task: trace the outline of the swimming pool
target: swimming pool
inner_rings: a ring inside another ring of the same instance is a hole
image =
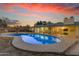
[[[21,36],[23,42],[33,44],[45,45],[50,44],[56,44],[62,41],[58,38],[54,36],[52,36],[41,34],[9,34],[12,36]]]

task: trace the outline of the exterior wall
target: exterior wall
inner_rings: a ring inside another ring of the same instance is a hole
[[[73,34],[75,37],[76,33],[76,26],[68,26],[66,27],[70,30],[68,30],[68,35],[72,36]]]
[[[79,38],[79,26],[76,26],[76,34]]]
[[[34,33],[40,33],[40,31],[39,27],[35,27],[34,31],[36,32]]]
[[[62,26],[60,27],[52,27],[52,35],[73,35],[71,34],[75,35],[76,33],[76,27],[74,26]]]
[[[62,27],[52,27],[51,32],[52,35],[62,35]]]
[[[44,27],[40,27],[40,33],[43,34],[44,32]]]
[[[49,30],[49,28],[47,27],[35,27],[35,33],[46,34],[48,34]]]
[[[35,32],[36,33],[44,34],[57,35],[69,35],[70,36],[75,35],[73,36],[79,35],[79,26],[56,26],[52,27],[36,27]]]
[[[43,27],[44,29],[43,30],[43,34],[47,34],[49,32],[49,28],[47,27]]]

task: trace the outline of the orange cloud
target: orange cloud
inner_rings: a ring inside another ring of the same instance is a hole
[[[62,6],[58,4],[19,4],[20,7],[26,9],[27,9],[33,12],[50,12],[63,14],[70,15],[74,14],[72,15],[78,15],[79,14],[78,10],[79,12],[79,9],[77,10],[73,8],[70,6],[68,7]]]
[[[40,15],[36,14],[31,14],[33,13],[28,14],[24,14],[20,13],[22,14],[19,13],[18,15],[23,16],[31,16],[36,18],[45,19],[50,19],[50,17]]]
[[[61,14],[68,15],[79,15],[79,9],[76,9],[72,6],[66,6],[58,4],[53,3],[51,4],[43,4],[45,3],[41,4],[37,3],[39,4],[32,3],[34,4],[29,3],[31,4],[27,3],[28,4],[24,3],[19,3],[21,4],[16,3],[14,4],[4,4],[3,6],[5,10],[5,11],[12,12],[16,12],[16,8],[15,11],[10,9],[12,9],[12,7],[16,6],[30,11],[33,12],[48,12]]]

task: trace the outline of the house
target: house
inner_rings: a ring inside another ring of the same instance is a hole
[[[66,18],[65,17],[63,24],[62,22],[54,23],[56,24],[46,25],[35,25],[34,27],[35,33],[46,34],[53,35],[57,35],[55,36],[60,35],[70,35],[70,36],[74,35],[79,36],[79,22],[75,22],[74,19],[73,15],[72,17],[68,18],[70,19]]]

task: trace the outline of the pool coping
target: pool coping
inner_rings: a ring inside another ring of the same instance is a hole
[[[19,49],[22,50],[27,51],[40,52],[51,52],[59,54],[65,54],[65,51],[74,44],[75,44],[76,40],[66,39],[60,39],[63,41],[57,44],[43,45],[34,45],[26,43],[22,41],[21,37],[14,37],[14,39],[11,44],[13,45],[11,46],[15,46],[14,47]]]

